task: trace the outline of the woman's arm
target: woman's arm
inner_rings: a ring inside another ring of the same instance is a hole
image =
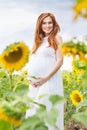
[[[39,80],[40,81],[36,83],[36,86],[40,86],[49,80],[59,69],[62,65],[63,63],[63,58],[61,50],[62,40],[61,36],[59,35],[57,35],[56,38],[58,42],[59,46],[58,44],[58,49],[56,51],[56,58],[57,60],[55,64],[53,69],[51,70],[49,74],[45,76],[40,78]]]
[[[60,35],[58,35],[56,36],[59,46],[58,44],[58,49],[56,51],[56,56],[57,60],[55,65],[54,66],[54,67],[48,75],[46,77],[48,81],[58,70],[62,65],[63,63],[63,56],[61,51],[62,39]]]

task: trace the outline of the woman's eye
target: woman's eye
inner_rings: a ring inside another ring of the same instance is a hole
[[[41,24],[52,24],[52,22],[47,22],[49,23],[44,22]]]
[[[47,23],[50,24],[52,24],[52,22]]]
[[[41,23],[44,24],[46,24],[46,22]]]

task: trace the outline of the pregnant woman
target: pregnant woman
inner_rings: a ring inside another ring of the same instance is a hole
[[[56,20],[54,15],[50,13],[42,13],[38,18],[36,25],[35,36],[34,40],[34,44],[32,50],[29,63],[29,73],[30,77],[34,76],[39,80],[33,80],[31,77],[30,79],[29,96],[33,98],[40,103],[46,105],[47,109],[50,109],[51,105],[47,98],[45,97],[41,99],[37,98],[41,95],[46,94],[50,95],[55,94],[57,94],[63,96],[63,87],[61,73],[60,67],[62,66],[63,62],[63,58],[60,47],[62,43],[62,39],[60,35],[59,34],[60,29],[59,25]],[[63,125],[64,116],[63,107],[64,109],[63,103],[59,104],[58,105],[58,109],[60,114],[59,114],[57,122],[58,128],[59,126],[61,130],[64,130],[64,123]],[[25,113],[27,117],[33,114],[34,112],[33,110],[29,110]],[[49,130],[56,130],[56,129],[49,126]]]

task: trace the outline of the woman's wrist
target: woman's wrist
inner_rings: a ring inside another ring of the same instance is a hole
[[[48,76],[45,76],[46,81],[47,81],[51,78],[50,75],[46,75]]]

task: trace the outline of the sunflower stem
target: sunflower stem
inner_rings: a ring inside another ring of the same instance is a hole
[[[12,89],[12,72],[9,73],[10,83],[10,89]]]

